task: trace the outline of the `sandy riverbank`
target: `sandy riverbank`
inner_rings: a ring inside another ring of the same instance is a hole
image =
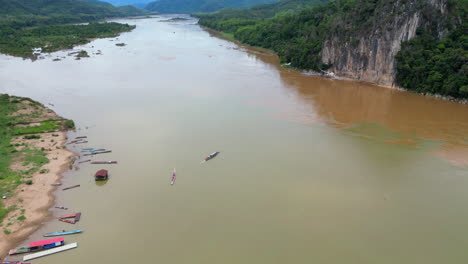
[[[40,138],[32,139],[26,139],[22,136],[14,138],[12,142],[19,154],[24,148],[42,150],[46,154],[45,156],[49,161],[36,170],[31,176],[32,185],[20,184],[9,198],[1,200],[7,209],[12,206],[17,209],[11,211],[3,221],[0,236],[0,259],[4,258],[9,250],[17,246],[41,226],[42,223],[48,220],[51,216],[49,209],[54,203],[54,197],[52,193],[56,187],[51,184],[60,180],[64,171],[68,170],[74,153],[66,149],[67,131],[57,131],[59,132],[40,133]],[[10,169],[15,172],[23,172],[28,170],[32,166],[26,164],[20,156],[12,159]],[[47,115],[47,119],[54,118],[59,118],[54,112],[45,108]],[[28,112],[24,108],[21,113]]]

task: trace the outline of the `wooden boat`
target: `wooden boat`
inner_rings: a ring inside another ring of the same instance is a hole
[[[103,169],[100,170],[95,173],[95,180],[98,181],[103,180],[107,180],[108,178],[108,171]]]
[[[43,235],[45,237],[51,237],[56,236],[69,235],[74,234],[81,233],[84,231],[80,229],[76,230],[75,230],[59,232],[48,233]]]
[[[105,151],[93,152],[86,154],[82,155],[85,156],[95,155],[99,154],[110,153],[113,151],[108,150],[110,151]]]
[[[53,183],[50,185],[55,186],[59,186],[63,184],[61,183]]]
[[[102,151],[106,151],[106,149],[98,149],[91,148],[87,149],[82,149],[81,152],[91,152]]]
[[[91,164],[117,164],[117,161],[93,161],[95,162],[91,162]]]
[[[56,253],[65,251],[71,249],[75,248],[79,245],[76,242],[74,243],[68,244],[60,247],[51,249],[36,253],[32,254],[26,255],[23,257],[23,261],[25,261],[41,257]]]
[[[32,264],[30,263],[23,262],[13,261],[6,261],[4,262],[0,262],[0,264]]]
[[[56,238],[38,241],[32,242],[26,247],[20,247],[9,251],[9,255],[12,255],[26,253],[38,251],[52,248],[62,246],[64,245],[64,238],[62,237],[58,237],[60,238]]]
[[[80,187],[79,183],[78,185],[76,185],[64,188],[63,190],[62,188],[63,191],[66,190],[78,187]]]
[[[83,139],[88,137],[86,136],[80,136],[78,137],[74,138],[76,139]]]
[[[220,152],[214,152],[212,153],[205,158],[201,163],[203,163],[207,161],[216,157]]]
[[[74,224],[79,221],[81,217],[81,213],[79,211],[78,213],[66,215],[61,217],[60,216],[58,220],[64,222],[72,224]],[[71,221],[70,218],[73,218]]]
[[[68,210],[68,208],[62,206],[58,207],[60,206],[55,206],[55,208],[59,209]]]
[[[176,178],[176,170],[175,167],[172,174],[171,184],[172,186],[175,182]]]
[[[76,142],[75,144],[79,144],[88,143],[88,141],[78,141],[80,142]]]
[[[86,160],[78,162],[80,164],[92,161],[90,160]]]

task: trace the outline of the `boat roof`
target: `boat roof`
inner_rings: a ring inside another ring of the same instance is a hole
[[[58,238],[56,238],[44,240],[32,242],[29,245],[29,247],[33,247],[42,246],[49,244],[55,243],[58,242],[63,242],[64,240],[63,236]]]
[[[97,171],[95,175],[97,177],[101,176],[102,177],[107,176],[108,172],[108,171],[103,169],[98,171]]]

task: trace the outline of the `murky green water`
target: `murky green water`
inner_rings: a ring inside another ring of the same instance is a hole
[[[468,166],[468,106],[354,82],[334,81],[307,76],[278,67],[276,56],[248,49],[213,36],[190,21],[174,23],[157,22],[159,19],[127,20],[138,28],[115,39],[96,40],[85,47],[91,55],[101,49],[102,54],[78,61],[69,56],[61,61],[51,61],[65,52],[33,62],[4,56],[0,57],[0,91],[36,99],[46,104],[51,103],[59,114],[74,119],[80,129],[70,136],[88,136],[90,143],[77,148],[95,147],[112,149],[113,153],[96,156],[93,160],[118,160],[118,165],[80,165],[78,170],[65,174],[64,185],[82,184],[80,188],[58,193],[58,204],[83,213],[81,221],[75,226],[55,221],[46,224],[29,240],[36,240],[44,233],[67,229],[84,228],[84,234],[66,237],[67,242],[78,242],[80,248],[33,261],[38,264],[79,263],[217,263],[296,263],[370,263],[426,263],[466,263],[468,259]],[[97,186],[93,178],[94,172],[101,168],[108,168],[112,177],[106,184]],[[222,151],[218,157],[204,164],[199,162],[213,151]],[[170,182],[173,167],[178,173],[176,185],[171,186]],[[127,43],[125,47],[114,46],[120,42]],[[54,210],[55,217],[65,213]]]

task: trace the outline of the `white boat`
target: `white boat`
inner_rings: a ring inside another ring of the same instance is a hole
[[[68,244],[63,246],[35,253],[27,255],[26,254],[23,258],[23,261],[27,261],[33,259],[38,258],[49,255],[57,253],[71,249],[75,248],[79,245],[76,242],[74,243]]]

